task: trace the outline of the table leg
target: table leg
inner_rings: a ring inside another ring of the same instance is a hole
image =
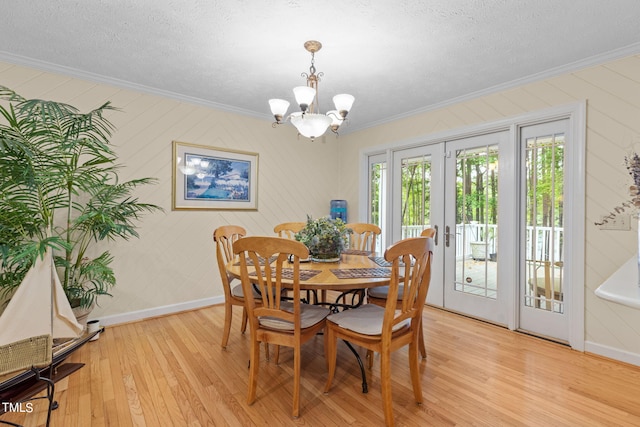
[[[364,394],[368,393],[368,388],[365,369],[363,364],[361,358],[358,353],[348,341],[344,340],[343,341],[352,352],[355,356],[360,368],[362,379],[362,393]]]
[[[331,312],[336,313],[341,309],[345,310],[358,307],[362,305],[364,301],[365,291],[361,289],[354,290],[343,292],[336,298],[335,302],[330,305]],[[343,341],[355,356],[360,368],[362,380],[362,390],[363,394],[368,393],[368,388],[365,369],[359,354],[349,342],[345,340]],[[347,302],[347,296],[351,294],[350,303]]]

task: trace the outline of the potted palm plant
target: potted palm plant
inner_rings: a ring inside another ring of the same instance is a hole
[[[72,306],[91,308],[100,295],[109,295],[109,291],[117,282],[111,265],[113,258],[108,250],[99,251],[97,243],[139,236],[136,230],[137,223],[144,214],[160,210],[158,206],[141,202],[132,195],[137,187],[153,183],[155,179],[145,178],[123,181],[118,178],[119,165],[117,157],[110,145],[109,139],[114,128],[104,114],[116,109],[108,102],[87,113],[81,113],[75,107],[58,102],[24,98],[7,87],[0,86],[0,220],[0,289],[7,297],[17,287],[38,256],[42,256],[49,247],[53,250],[55,263],[63,287]]]

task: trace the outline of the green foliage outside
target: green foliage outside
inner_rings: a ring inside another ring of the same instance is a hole
[[[554,138],[538,138],[526,144],[526,210],[526,225],[542,227],[563,227],[563,219],[564,139],[561,135]],[[497,224],[498,216],[498,146],[486,146],[456,153],[456,224]],[[406,159],[402,166],[402,226],[426,226],[429,222],[431,211],[431,162],[429,157],[418,157],[411,159]],[[370,189],[372,222],[378,224],[381,198],[384,190],[381,186],[381,173],[385,168],[381,162],[372,166]],[[494,237],[487,235],[489,230],[480,231],[482,235],[476,236],[477,241]]]

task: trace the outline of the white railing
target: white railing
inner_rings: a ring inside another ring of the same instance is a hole
[[[456,224],[456,257],[461,259],[470,257],[479,258],[492,257],[491,254],[497,254],[497,225],[493,224],[485,225],[473,223],[469,224]],[[526,259],[549,260],[562,260],[563,229],[555,227],[537,227],[527,226],[526,231]],[[428,225],[423,226],[406,226],[402,228],[402,238],[417,237]],[[438,238],[442,238],[443,230],[439,230],[441,234]]]

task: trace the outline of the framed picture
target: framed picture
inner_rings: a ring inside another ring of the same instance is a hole
[[[173,210],[193,210],[198,209],[221,210],[257,210],[258,153],[254,153],[197,145],[173,141]]]

